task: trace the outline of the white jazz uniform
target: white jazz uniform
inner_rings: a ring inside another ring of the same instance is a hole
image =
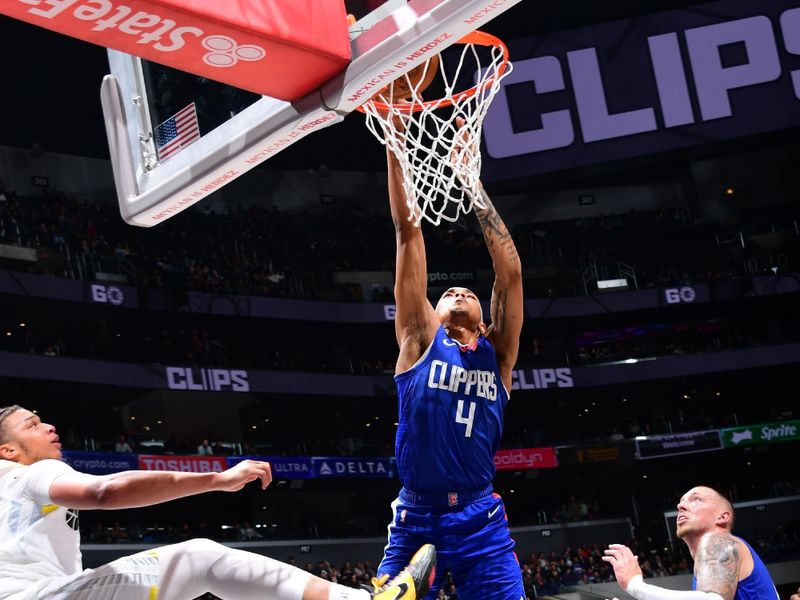
[[[191,600],[209,591],[228,600],[301,600],[311,573],[263,556],[225,547],[210,540],[196,539],[124,557],[95,569],[82,569],[77,511],[53,505],[49,493],[50,486],[57,477],[73,472],[72,468],[57,460],[48,459],[26,466],[0,459],[0,600],[159,600]],[[348,599],[364,592],[340,588]]]
[[[100,569],[83,571],[82,566],[78,525],[78,511],[53,505],[49,496],[50,485],[59,476],[73,470],[69,466],[57,460],[48,459],[26,466],[0,459],[0,600],[31,600],[42,597],[55,598],[78,597],[78,589],[90,582],[96,593],[108,585],[107,594],[98,594],[93,597],[136,598],[141,599],[143,586],[153,586],[153,597],[157,593],[158,573],[158,561],[155,553],[136,555],[136,561],[125,565],[124,571],[136,570],[137,588],[135,594],[123,594],[125,586],[113,585],[112,578],[119,584],[123,576],[113,563]]]

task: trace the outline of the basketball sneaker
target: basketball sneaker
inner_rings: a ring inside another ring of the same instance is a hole
[[[372,595],[373,600],[422,600],[430,588],[435,578],[436,560],[436,552],[433,544],[425,544],[415,553],[410,562],[399,574],[389,581],[387,575],[372,580],[375,590]]]

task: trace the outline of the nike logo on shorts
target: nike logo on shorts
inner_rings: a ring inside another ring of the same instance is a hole
[[[498,505],[492,510],[488,512],[488,517],[490,520],[499,509],[501,505]]]

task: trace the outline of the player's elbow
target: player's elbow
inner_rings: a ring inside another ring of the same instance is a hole
[[[495,272],[497,280],[510,284],[516,282],[521,282],[523,273],[521,262],[518,258],[495,266]]]
[[[115,508],[116,504],[116,500],[119,496],[120,488],[119,484],[114,479],[108,478],[100,478],[95,482],[87,487],[87,501],[92,503],[97,509],[108,509]]]
[[[396,239],[398,246],[403,243],[407,243],[411,240],[421,238],[422,234],[421,228],[406,218],[394,218],[393,222],[395,230]]]

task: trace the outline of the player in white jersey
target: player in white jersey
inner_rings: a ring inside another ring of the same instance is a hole
[[[435,573],[435,550],[431,545],[422,546],[403,573],[373,593],[328,582],[302,570],[263,556],[226,547],[210,540],[197,539],[125,557],[96,569],[82,570],[77,510],[128,508],[148,506],[209,491],[234,492],[257,480],[265,490],[272,478],[269,463],[247,460],[222,473],[197,473],[130,471],[102,476],[80,473],[60,461],[62,449],[54,426],[42,422],[36,414],[16,405],[0,409],[0,600],[107,600],[190,600],[208,592],[229,600],[271,599],[280,600],[415,600],[424,596]]]

